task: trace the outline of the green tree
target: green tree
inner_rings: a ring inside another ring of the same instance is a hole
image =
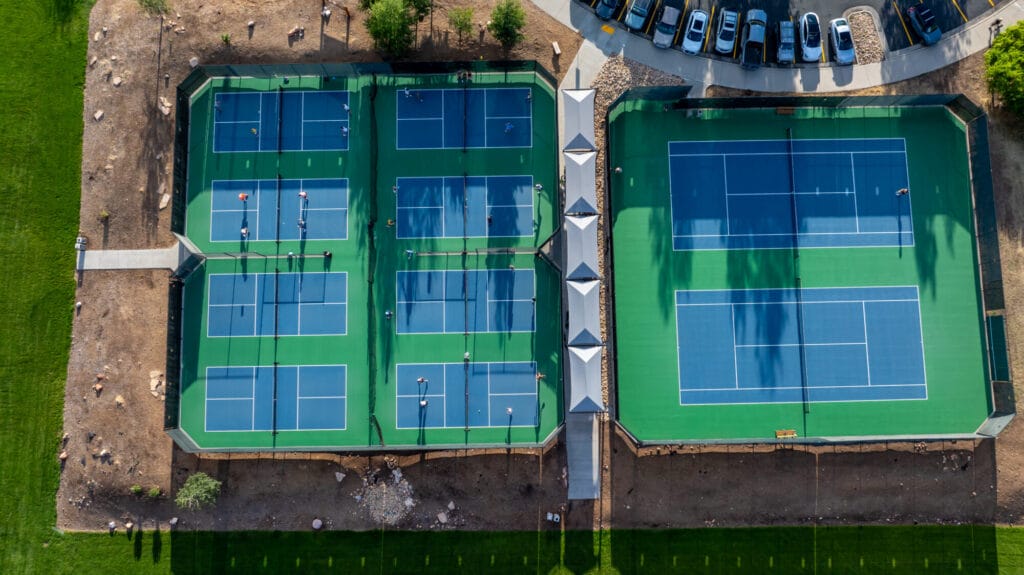
[[[448,16],[449,25],[456,31],[459,43],[461,44],[464,36],[468,36],[472,31],[473,10],[470,6],[465,8],[454,8],[449,11]]]
[[[376,0],[370,7],[366,27],[377,48],[387,57],[400,57],[406,54],[411,48],[415,39],[412,27],[416,23],[416,18],[404,0]]]
[[[175,501],[179,508],[194,510],[215,504],[221,490],[221,482],[202,472],[197,472],[189,477],[179,491]]]
[[[431,12],[433,5],[433,0],[406,0],[407,4],[412,11],[417,21],[422,22]]]
[[[491,14],[491,21],[488,28],[507,53],[524,39],[522,31],[525,26],[525,12],[518,0],[501,0]]]
[[[991,47],[985,55],[986,71],[986,79],[991,90],[1000,96],[1004,106],[1017,113],[1024,113],[1024,24],[1019,23],[1005,29],[995,37]]]

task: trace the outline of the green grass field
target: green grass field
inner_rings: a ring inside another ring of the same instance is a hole
[[[817,438],[973,434],[990,412],[965,130],[943,107],[899,108],[798,109],[795,114],[779,115],[774,109],[710,110],[698,117],[679,112],[664,113],[660,103],[626,101],[610,113],[610,164],[623,167],[623,173],[612,175],[612,208],[620,421],[641,441],[729,439],[774,439],[776,430],[795,430],[799,436]],[[928,399],[816,402],[760,403],[681,405],[674,290],[739,290],[793,287],[798,274],[804,288],[860,286],[918,286]],[[787,128],[800,140],[905,138],[911,189],[914,245],[899,247],[800,248],[798,261],[790,249],[673,250],[668,141],[785,140]]]
[[[86,6],[74,5],[63,26],[56,25],[54,6],[69,7],[58,2],[0,3],[0,60],[16,63],[0,79],[0,227],[0,427],[0,574],[110,574],[307,573],[537,573],[751,573],[777,567],[776,572],[871,573],[1019,573],[1024,571],[1024,530],[986,527],[915,527],[727,529],[680,531],[628,531],[599,534],[574,532],[486,533],[212,533],[145,531],[136,536],[55,532],[54,497],[60,475],[55,456],[61,428],[61,410],[73,304],[72,245],[78,219],[82,84],[86,42]],[[38,139],[38,134],[56,132],[67,137]]]

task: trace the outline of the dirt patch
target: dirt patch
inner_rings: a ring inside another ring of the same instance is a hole
[[[107,521],[127,515],[138,517],[149,516],[161,506],[171,488],[171,441],[163,432],[163,385],[153,385],[154,379],[161,382],[166,359],[167,271],[104,271],[84,273],[77,291],[78,301],[82,304],[75,318],[65,394],[64,425],[66,436],[62,449],[66,455],[58,495],[58,527],[100,529]],[[160,497],[149,497],[148,492],[155,487],[160,491]],[[140,494],[131,494],[130,488],[137,485],[143,490]]]

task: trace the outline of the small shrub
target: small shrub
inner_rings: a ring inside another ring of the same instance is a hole
[[[464,36],[468,36],[472,32],[473,10],[470,6],[465,8],[457,8],[450,10],[448,16],[449,24],[457,33],[458,43],[462,43]]]
[[[221,490],[221,482],[202,472],[197,472],[189,477],[178,492],[175,502],[180,508],[194,510],[215,504]]]
[[[503,47],[507,53],[524,39],[522,31],[525,26],[525,12],[518,0],[501,0],[491,14],[491,21],[488,27],[490,31]]]
[[[138,0],[139,5],[146,11],[152,14],[159,14],[167,12],[167,7],[166,0]]]
[[[1024,25],[1016,24],[1005,29],[994,38],[991,48],[985,53],[986,77],[990,89],[1000,96],[1003,105],[1010,110],[1018,114],[1024,114]]]
[[[231,36],[229,33],[225,33],[221,35],[221,39],[224,45],[229,46],[231,45]]]
[[[143,487],[142,489],[141,485],[135,484],[130,487],[130,492],[134,495],[138,496],[139,494],[140,496],[143,491]]]
[[[404,0],[377,0],[371,6],[365,24],[368,32],[373,39],[377,48],[387,57],[400,57],[409,52],[415,40],[412,26],[416,22],[416,18]]]

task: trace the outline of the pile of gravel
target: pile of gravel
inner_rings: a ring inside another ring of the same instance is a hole
[[[394,526],[407,516],[415,505],[412,486],[403,478],[400,472],[393,474],[393,482],[376,478],[376,474],[372,475],[365,480],[365,487],[355,497],[363,508],[377,524]]]
[[[858,10],[849,14],[848,19],[856,49],[857,64],[864,64],[881,62],[884,57],[884,50],[875,21],[871,14],[863,10]]]

